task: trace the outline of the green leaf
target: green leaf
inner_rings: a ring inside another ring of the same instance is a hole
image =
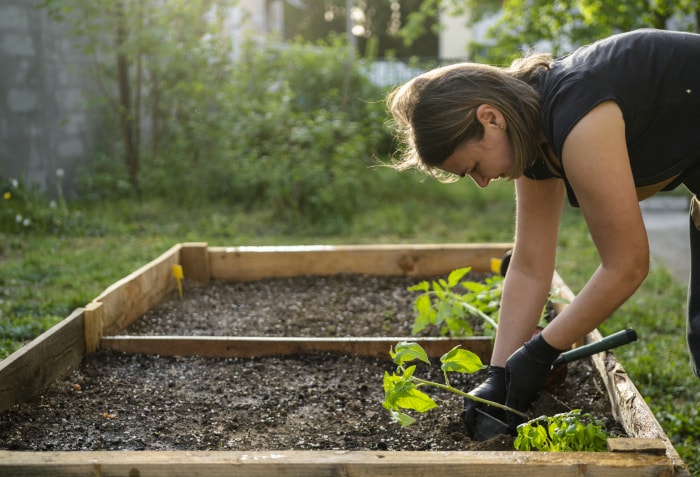
[[[431,306],[430,298],[426,295],[420,295],[414,302],[414,308],[416,312],[411,334],[415,335],[431,324],[431,319],[435,316]]]
[[[478,355],[470,351],[461,348],[457,345],[439,359],[442,363],[441,369],[445,372],[456,372],[470,374],[479,371],[485,367]]]
[[[471,267],[466,267],[462,268],[456,269],[449,273],[447,281],[449,288],[454,288],[459,282],[463,277],[471,271]]]
[[[424,294],[416,298],[414,302],[414,307],[419,314],[424,314],[428,312],[431,308],[431,301],[428,295]]]
[[[406,414],[396,410],[390,410],[390,413],[394,421],[395,421],[403,427],[411,426],[416,420],[410,416]]]
[[[381,403],[387,410],[398,410],[399,408],[410,409],[420,412],[424,412],[437,406],[436,402],[426,394],[418,390],[416,386],[410,379],[416,366],[412,366],[408,368],[403,376],[392,374],[385,372],[384,379],[385,400]]]
[[[411,286],[406,289],[409,291],[421,291],[425,292],[429,291],[430,287],[430,285],[428,281],[421,281],[421,282],[415,285]]]
[[[394,401],[399,408],[410,409],[420,412],[425,412],[438,406],[432,398],[414,387],[412,388],[405,387],[398,391]]]
[[[424,349],[418,344],[414,342],[404,342],[406,341],[397,343],[395,350],[390,349],[390,355],[395,363],[400,366],[406,363],[417,359],[427,364],[431,364]]]

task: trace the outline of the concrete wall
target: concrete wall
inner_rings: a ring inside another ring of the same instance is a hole
[[[41,0],[1,0],[0,5],[0,175],[4,178],[22,178],[28,183],[35,183],[51,194],[55,190],[56,170],[61,169],[65,172],[64,183],[69,192],[77,164],[92,148],[93,127],[82,95],[89,81],[84,58],[63,25],[53,22],[43,8],[37,8]]]

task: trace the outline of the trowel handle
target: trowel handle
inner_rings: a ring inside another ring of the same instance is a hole
[[[600,352],[605,351],[621,346],[637,340],[637,333],[632,329],[625,329],[612,334],[596,342],[590,343],[563,353],[554,361],[553,366],[578,360]]]

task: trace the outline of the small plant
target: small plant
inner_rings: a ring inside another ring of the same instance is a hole
[[[474,336],[473,322],[475,318],[483,323],[483,335],[494,335],[496,330],[503,282],[503,276],[497,275],[486,278],[483,283],[463,279],[471,270],[471,266],[452,270],[446,280],[441,278],[430,282],[426,280],[408,288],[409,291],[417,291],[422,292],[414,301],[415,319],[412,331],[414,335],[429,326],[439,327],[441,336]],[[455,290],[459,287],[466,289],[467,293],[460,293]]]
[[[440,358],[441,366],[444,376],[445,384],[422,379],[415,376],[416,365],[405,366],[411,361],[418,360],[430,365],[431,364],[424,349],[418,344],[413,342],[399,342],[394,349],[390,349],[390,355],[397,366],[396,373],[385,372],[383,381],[385,396],[382,406],[389,411],[394,419],[402,426],[409,426],[415,422],[414,418],[401,411],[401,409],[409,409],[419,412],[425,412],[438,406],[436,402],[428,395],[418,388],[430,386],[445,390],[481,403],[500,408],[528,418],[525,414],[502,404],[476,397],[462,391],[450,385],[448,375],[449,371],[470,374],[485,368],[479,357],[472,352],[456,346]]]
[[[429,326],[438,326],[441,336],[463,337],[476,335],[472,325],[481,323],[480,335],[494,336],[497,328],[504,279],[503,275],[497,274],[486,278],[482,281],[462,280],[471,270],[471,266],[452,270],[446,280],[441,278],[430,282],[425,280],[406,289],[410,291],[422,292],[414,301],[415,318],[412,330],[413,336]],[[566,302],[554,287],[549,293],[548,304]],[[549,306],[544,306],[540,317],[539,326],[544,327],[551,319]],[[455,291],[459,287],[466,289],[466,294]]]
[[[581,409],[550,416],[542,416],[517,426],[517,436],[514,442],[515,449],[525,451],[535,450],[546,451],[587,451],[600,452],[606,450],[609,434],[605,432],[601,423],[588,413],[581,413]]]

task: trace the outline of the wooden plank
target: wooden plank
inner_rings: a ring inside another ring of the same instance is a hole
[[[183,243],[180,254],[180,261],[184,271],[185,278],[199,282],[203,284],[208,284],[210,280],[210,273],[208,247],[207,242],[198,242],[196,243]]]
[[[521,477],[525,474],[534,477],[554,476],[563,477],[671,477],[674,469],[666,457],[653,455],[608,453],[488,452],[443,451],[429,452],[412,451],[404,452],[378,451],[283,451],[171,451],[167,452],[133,451],[106,452],[102,451],[80,452],[0,452],[0,475],[11,477],[45,476],[90,476],[113,477],[130,475],[147,475],[157,477],[170,477],[199,475],[214,477],[235,475],[239,477],[296,477],[319,476],[380,477],[407,475],[414,477],[451,477],[457,475],[478,475],[482,477]]]
[[[600,352],[590,357],[607,390],[612,409],[613,416],[620,423],[631,438],[659,440],[665,445],[667,457],[674,463],[674,475],[681,477],[690,477],[688,470],[675,448],[634,384],[615,357],[614,352]],[[562,304],[555,304],[555,308],[560,313],[575,299],[575,295],[565,283],[561,277],[555,272],[553,279],[553,287],[557,289],[557,293],[566,301]],[[597,328],[587,335],[583,344],[601,340],[602,336]]]
[[[327,338],[305,337],[223,337],[201,336],[111,336],[102,338],[101,347],[129,353],[139,353],[166,356],[254,357],[276,355],[286,355],[316,352],[331,352],[346,353],[390,359],[389,354],[390,347],[394,346],[401,341],[411,341],[419,343],[431,358],[438,358],[457,345],[474,352],[486,363],[490,360],[492,349],[492,339],[488,337],[474,337],[457,339],[437,337],[433,338],[408,337],[347,337]]]
[[[608,451],[613,452],[640,453],[660,455],[665,455],[666,451],[666,446],[662,439],[625,438],[609,438],[607,441],[607,445]]]
[[[420,277],[445,274],[457,268],[468,266],[479,272],[491,271],[491,258],[500,258],[513,244],[460,244],[378,245],[315,246],[263,247],[209,247],[209,262],[212,279],[250,281],[272,277],[285,277],[303,275],[329,275],[341,273],[361,273],[375,275],[404,275]]]
[[[165,298],[170,292],[176,288],[176,281],[172,273],[172,265],[179,264],[181,244],[177,244],[160,256],[109,287],[93,301],[102,303],[104,307],[104,324],[103,331],[104,335],[116,334]]]
[[[99,347],[103,332],[104,316],[104,308],[102,303],[98,302],[92,302],[85,307],[84,314],[84,326],[85,348],[85,353],[88,354],[93,353]]]
[[[636,438],[657,439],[662,440],[666,447],[666,455],[674,464],[675,470],[674,475],[681,477],[691,477],[689,472],[673,445],[642,396],[612,352],[604,352],[591,357],[593,363],[603,380],[609,396],[614,417],[623,427],[629,436]],[[597,329],[588,334],[587,342],[597,341],[603,338]]]
[[[0,362],[0,413],[8,409],[14,404],[29,400],[44,390],[52,380],[62,377],[79,365],[85,351],[83,320],[83,308],[76,310],[69,316]]]

